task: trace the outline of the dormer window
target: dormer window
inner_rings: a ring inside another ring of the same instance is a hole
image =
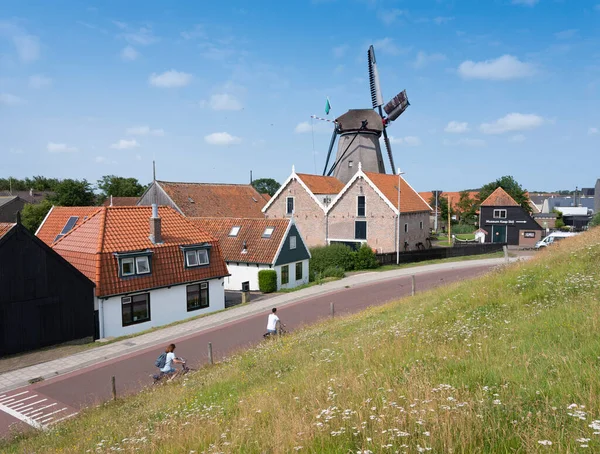
[[[211,246],[208,242],[206,244],[187,246],[182,246],[181,249],[183,250],[184,258],[184,264],[185,268],[193,268],[202,266],[209,265],[209,250]]]
[[[241,228],[241,226],[233,226],[230,231],[229,234],[230,237],[236,237],[238,234]]]
[[[151,274],[151,261],[152,251],[143,251],[141,252],[119,253],[114,254],[117,258],[119,266],[119,277],[123,278],[141,275]]]
[[[264,231],[262,235],[262,238],[271,238],[272,234],[274,230],[274,227],[267,227]]]

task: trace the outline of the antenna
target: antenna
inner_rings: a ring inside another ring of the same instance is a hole
[[[153,159],[153,181],[156,181],[156,173],[155,162]]]
[[[251,171],[250,169],[250,183],[252,186],[253,180],[252,169]]]

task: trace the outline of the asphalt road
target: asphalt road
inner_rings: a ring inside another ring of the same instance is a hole
[[[29,417],[32,425],[49,425],[61,419],[73,416],[82,408],[100,403],[111,398],[111,377],[115,375],[118,396],[137,392],[152,382],[151,374],[155,373],[154,360],[165,347],[157,346],[117,358],[111,363],[88,367],[62,376],[5,393],[0,395],[0,436],[5,438],[11,431],[32,430],[31,426],[8,414],[18,412],[17,417]],[[336,316],[357,312],[371,306],[385,303],[409,295],[411,291],[411,276],[404,276],[386,281],[356,286],[301,300],[278,309],[278,315],[290,331],[329,316],[330,303],[334,303]],[[218,360],[231,353],[254,345],[260,342],[265,331],[267,313],[248,317],[172,341],[177,344],[176,355],[186,358],[190,367],[197,368],[208,362],[208,343],[212,342],[214,359]],[[459,281],[484,274],[492,266],[479,266],[462,269],[454,269],[415,275],[417,291],[429,289],[451,282]]]

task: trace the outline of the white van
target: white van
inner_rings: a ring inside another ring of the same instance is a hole
[[[535,248],[538,249],[548,246],[556,241],[562,240],[562,239],[574,236],[580,232],[564,232],[558,231],[550,234],[541,240],[536,243]]]

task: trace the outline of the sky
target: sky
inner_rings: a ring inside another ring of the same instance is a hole
[[[246,184],[252,175],[284,181],[292,171],[322,174],[332,130],[331,123],[311,119],[311,115],[325,117],[326,98],[331,102],[330,120],[352,108],[371,108],[367,61],[368,46],[374,45],[384,102],[405,88],[411,105],[389,128],[395,162],[417,191],[473,189],[509,174],[530,191],[592,187],[600,176],[600,0],[327,0],[206,2],[202,1],[74,0],[2,0],[0,11],[0,177],[44,176],[95,181],[108,174],[137,178],[145,184],[152,179],[152,160],[156,161],[157,180]]]

